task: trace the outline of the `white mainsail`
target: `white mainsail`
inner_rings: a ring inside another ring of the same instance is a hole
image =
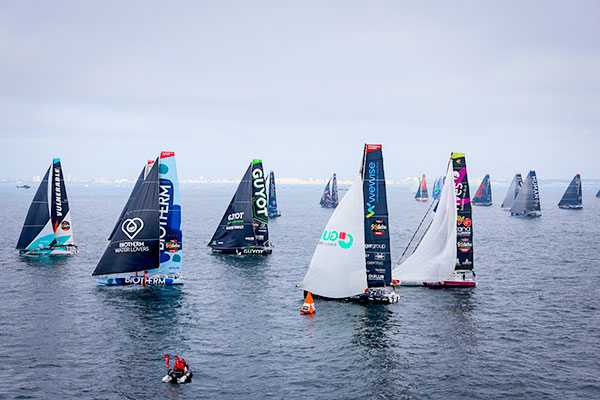
[[[411,285],[421,285],[425,282],[441,282],[451,277],[456,265],[457,251],[457,205],[452,162],[449,162],[446,178],[439,203],[431,224],[414,253],[400,265],[392,271],[392,280],[399,280],[400,284]]]
[[[308,272],[299,287],[320,296],[331,298],[345,298],[363,293],[367,288],[365,250],[362,179],[360,173],[331,216],[318,243],[310,264]]]

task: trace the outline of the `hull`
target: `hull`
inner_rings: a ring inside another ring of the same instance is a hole
[[[431,288],[469,288],[476,287],[475,275],[473,271],[467,270],[462,270],[460,271],[455,271],[449,279],[443,281],[427,282],[405,281],[393,280],[391,284],[395,287],[406,286],[423,286]]]
[[[399,302],[399,297],[391,286],[387,288],[383,288],[371,289],[362,294],[357,295],[345,298],[331,298],[310,293],[314,299],[315,298],[330,301],[338,301],[357,302],[365,304],[391,304]],[[305,298],[307,293],[305,290],[304,294]]]
[[[583,208],[583,206],[581,205],[562,205],[564,206],[559,206],[559,208],[564,209],[576,209],[578,210]]]
[[[416,201],[427,202],[428,200],[428,198],[415,198]]]
[[[33,249],[27,250],[20,250],[18,254],[25,256],[53,256],[51,257],[59,256],[69,256],[74,255],[79,253],[77,246],[71,245],[67,245],[69,246],[64,246],[44,248]]]
[[[444,281],[442,282],[424,282],[422,285],[431,288],[469,288],[476,287],[476,281]]]
[[[491,206],[492,204],[492,202],[481,202],[477,203],[473,202],[470,204],[477,206]]]
[[[244,255],[268,255],[272,253],[272,248],[212,248],[213,253],[225,254]]]
[[[321,205],[322,208],[335,208],[338,206],[334,205]]]
[[[281,215],[281,213],[278,209],[277,211],[270,213],[269,213],[268,217],[270,218],[274,218],[282,216]]]
[[[148,277],[147,276],[144,283],[144,276],[143,275],[139,276],[119,277],[102,277],[97,279],[98,285],[113,286],[143,285],[165,285],[163,286],[172,285],[182,285],[185,281],[181,278],[175,278],[155,276]]]
[[[537,211],[530,211],[532,212],[519,213],[515,213],[511,212],[511,216],[528,217],[541,217],[541,212]]]

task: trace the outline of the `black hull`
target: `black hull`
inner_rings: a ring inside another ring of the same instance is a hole
[[[472,205],[477,206],[492,206],[492,203],[491,202],[487,203],[478,203],[472,202]]]
[[[223,254],[244,255],[269,255],[273,252],[271,248],[212,248],[213,253]]]

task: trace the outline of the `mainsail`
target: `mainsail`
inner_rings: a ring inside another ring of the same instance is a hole
[[[328,182],[325,188],[322,196],[320,201],[320,205],[325,208],[333,208],[337,207],[339,202],[338,199],[338,195],[336,174],[334,173],[332,177]]]
[[[49,223],[50,219],[50,215],[48,205],[48,182],[49,176],[52,166],[50,166],[44,176],[30,206],[17,244],[15,249],[22,250],[48,247],[53,242],[55,237]]]
[[[467,272],[472,275],[473,267],[472,228],[472,218],[465,155],[461,153],[452,153],[448,166],[437,210],[429,227],[413,254],[400,265],[393,270],[393,281],[405,285],[441,284],[447,286],[475,286],[474,278],[467,280],[463,277]]]
[[[501,208],[504,209],[510,210],[519,191],[523,184],[521,173],[517,173],[512,180],[506,195],[502,203]]]
[[[159,267],[159,217],[160,213],[158,195],[159,197],[159,163],[157,159],[138,191],[129,203],[129,207],[120,222],[119,228],[111,238],[110,243],[92,275],[100,275],[151,270]]]
[[[276,187],[274,173],[273,171],[270,171],[269,180],[269,189],[268,210],[268,214],[269,218],[277,217],[281,215],[281,214],[277,207]]]
[[[51,245],[52,246],[74,245],[72,222],[63,174],[61,164],[59,158],[55,158],[53,162],[53,166],[51,192],[51,215],[52,227],[54,232],[55,238]]]
[[[541,212],[539,192],[537,177],[535,171],[531,170],[528,174],[522,187],[519,191],[511,208],[511,215],[516,216],[541,216]]]
[[[208,245],[214,252],[259,254],[270,253],[268,230],[268,208],[265,181],[261,160],[253,160],[246,171],[229,205]]]
[[[472,203],[474,205],[488,206],[492,205],[492,197],[490,179],[488,174],[486,174],[474,197],[473,196]]]
[[[129,198],[128,199],[125,206],[122,211],[114,226],[112,231],[107,240],[111,240],[115,233],[119,228],[122,220],[125,214],[129,208],[131,204],[137,193],[141,187],[144,180],[146,174],[147,166],[145,165],[139,175],[134,186]]]
[[[577,209],[582,208],[582,192],[581,179],[579,174],[576,174],[570,183],[563,196],[558,204],[559,208],[573,208]]]
[[[386,193],[381,145],[365,145],[361,171],[347,193],[331,216],[318,243],[305,278],[299,286],[303,289],[319,296],[335,299],[347,298],[363,294],[367,288],[377,288],[391,284],[391,264]]]

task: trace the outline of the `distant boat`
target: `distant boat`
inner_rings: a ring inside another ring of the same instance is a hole
[[[251,162],[242,179],[221,221],[208,245],[215,253],[234,254],[245,254],[266,255],[272,253],[272,247],[269,241],[268,222],[268,206],[265,179],[261,160],[256,159]]]
[[[599,190],[596,195],[596,198],[600,198],[600,190]]]
[[[432,199],[438,199],[441,195],[441,191],[444,181],[445,177],[439,177],[435,180],[432,192]]]
[[[60,256],[77,254],[78,250],[74,243],[72,221],[60,159],[55,158],[45,174],[35,194],[27,214],[16,248],[21,255],[34,256]],[[50,210],[48,195],[48,183],[50,175],[52,180],[50,188]]]
[[[29,189],[30,187],[30,186],[26,184],[24,185],[16,185],[17,188],[25,189]]]
[[[510,210],[515,200],[520,189],[523,185],[522,177],[520,173],[517,173],[512,180],[506,195],[502,203],[501,208],[506,210]]]
[[[538,217],[542,215],[541,211],[539,191],[537,177],[535,171],[531,170],[528,174],[523,185],[519,190],[510,211],[512,216]]]
[[[310,264],[309,269],[299,287],[306,292],[311,292],[314,297],[381,303],[393,303],[398,301],[398,296],[391,286],[391,265],[390,242],[384,168],[381,145],[365,144],[361,169],[354,182],[330,218],[320,238]]]
[[[576,174],[570,183],[558,205],[559,208],[564,209],[582,209],[582,192],[581,179],[579,174]]]
[[[322,196],[320,202],[321,207],[328,208],[335,208],[339,205],[337,182],[336,175],[335,172],[328,182],[325,188]]]
[[[426,180],[425,174],[423,174],[422,179],[419,179],[419,187],[415,196],[415,200],[424,202],[428,201],[428,196]]]
[[[155,161],[148,162],[142,170],[127,202],[109,238],[110,242],[92,275],[99,276],[97,283],[103,285],[179,285],[184,283],[182,275],[182,249],[181,206],[175,156],[173,152],[163,151]]]
[[[473,196],[472,203],[473,205],[482,206],[492,206],[492,199],[491,186],[490,181],[489,174],[486,174],[474,197]]]
[[[281,216],[281,212],[278,210],[277,206],[276,189],[274,173],[273,171],[270,171],[269,180],[269,188],[268,211],[268,217],[273,218]]]
[[[403,286],[462,287],[471,287],[476,286],[473,257],[472,213],[469,194],[469,188],[465,155],[461,153],[452,153],[447,169],[446,178],[438,205],[431,224],[412,255],[392,271],[393,284]]]

